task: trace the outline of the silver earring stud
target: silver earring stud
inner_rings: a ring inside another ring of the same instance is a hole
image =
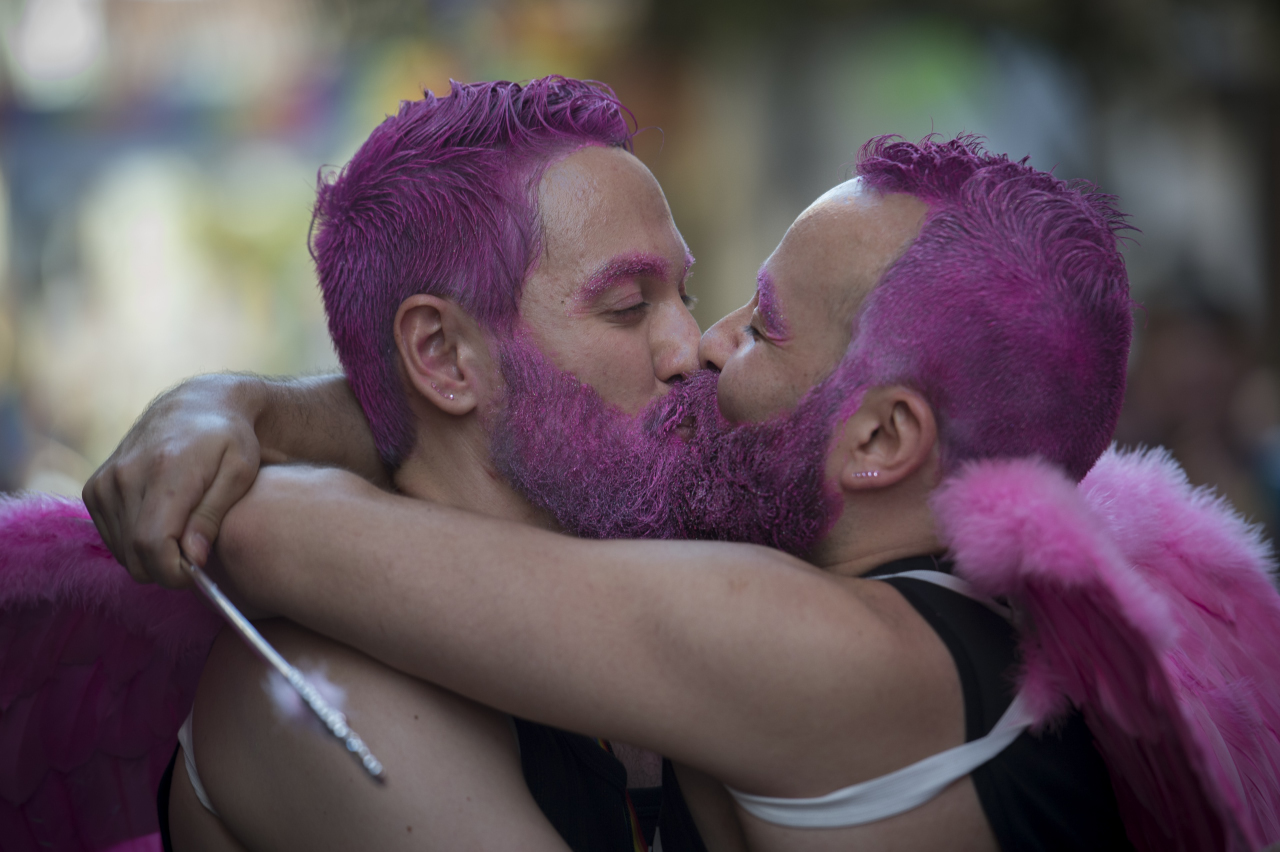
[[[876,471],[863,471],[852,474],[857,477],[878,477],[880,471]]]
[[[447,399],[452,400],[454,399],[454,395],[451,393],[449,394],[447,394]]]

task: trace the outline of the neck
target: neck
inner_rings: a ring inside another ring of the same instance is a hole
[[[810,561],[822,569],[844,576],[858,577],[887,562],[906,557],[940,552],[942,548],[936,534],[926,495],[912,498],[889,489],[846,495],[843,511],[827,537],[818,545],[810,556]]]
[[[548,513],[530,504],[497,473],[490,461],[487,438],[476,417],[444,417],[419,420],[415,448],[394,475],[395,486],[405,495],[498,518],[554,530],[559,529]]]

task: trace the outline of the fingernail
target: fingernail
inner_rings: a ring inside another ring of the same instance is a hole
[[[202,566],[206,562],[209,554],[210,544],[207,538],[200,533],[194,533],[191,537],[191,548],[192,552],[187,555],[192,559]]]

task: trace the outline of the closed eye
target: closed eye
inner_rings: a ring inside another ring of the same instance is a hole
[[[614,310],[608,312],[609,316],[612,320],[621,324],[625,324],[637,321],[643,318],[650,304],[642,301],[632,306],[625,308]]]

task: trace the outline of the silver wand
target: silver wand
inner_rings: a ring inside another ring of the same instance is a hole
[[[288,662],[259,632],[208,576],[200,568],[183,557],[181,564],[191,575],[205,596],[262,660],[279,672],[321,721],[332,735],[342,742],[375,781],[386,782],[383,764],[373,755],[360,737],[350,728],[344,715],[327,702],[299,670]]]

